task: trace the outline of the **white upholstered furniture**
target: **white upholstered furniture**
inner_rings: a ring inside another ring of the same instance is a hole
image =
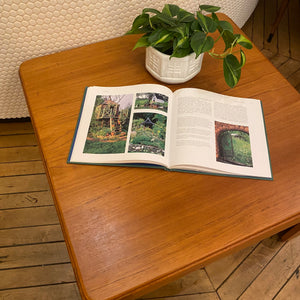
[[[128,30],[135,16],[145,7],[151,7],[162,8],[166,1],[158,0],[126,0],[122,1],[108,0],[83,0],[79,1],[65,0],[30,0],[26,1],[14,0],[2,0],[0,8],[0,90],[0,119],[7,118],[17,118],[29,116],[25,100],[20,83],[18,73],[19,66],[24,61],[36,57],[123,35]],[[190,11],[196,10],[199,4],[209,4],[221,6],[223,11],[240,27],[244,24],[254,10],[258,0],[209,0],[205,1],[193,0],[174,0],[169,2],[180,6]]]

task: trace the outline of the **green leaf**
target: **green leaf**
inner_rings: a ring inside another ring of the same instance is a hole
[[[163,43],[170,41],[171,37],[169,33],[165,33],[167,34],[162,35],[159,40],[155,41],[157,42],[152,43],[152,46],[154,46],[158,44]]]
[[[226,30],[232,33],[233,33],[233,28],[231,24],[229,22],[225,21],[219,21],[218,25],[219,27],[218,26],[218,30],[220,26],[220,30],[221,28],[223,32],[224,31]]]
[[[206,16],[205,17],[208,30],[208,32],[212,33],[216,31],[217,27],[217,23],[212,19]]]
[[[206,34],[205,33],[201,31],[198,31],[194,33],[191,38],[191,46],[193,50],[196,54],[196,56],[199,56],[202,52],[202,48],[205,42],[206,36]]]
[[[203,31],[208,32],[207,25],[206,26],[206,21],[203,14],[201,12],[197,12],[197,19],[201,27],[202,27]]]
[[[174,51],[170,58],[171,59],[173,57],[184,57],[190,54],[191,52],[192,54],[192,52],[191,48],[179,48],[175,51]]]
[[[173,47],[174,51],[175,51],[179,48],[188,48],[189,46],[189,44],[188,37],[184,37],[178,40],[174,40]]]
[[[194,15],[193,14],[182,9],[181,8],[178,14],[178,18],[179,22],[184,23],[189,23],[194,21],[195,19]]]
[[[208,33],[209,32],[214,32],[217,28],[217,23],[212,19],[206,16],[205,16],[199,12],[197,12],[197,18],[203,30],[204,31]]]
[[[237,43],[247,49],[251,49],[253,47],[251,42],[242,35],[236,35],[238,36]]]
[[[240,78],[241,74],[241,67],[240,63],[236,57],[234,55],[230,54],[226,56],[223,61],[223,68],[225,80],[229,87],[230,86],[232,88],[237,84]]]
[[[205,11],[208,12],[212,13],[217,11],[220,10],[221,7],[214,6],[210,5],[200,5],[199,7],[200,9]]]
[[[171,26],[175,26],[177,25],[174,19],[171,17],[165,14],[160,13],[155,16],[155,17],[162,21],[164,23]]]
[[[212,13],[212,18],[217,24],[219,21],[218,16],[214,13]]]
[[[208,36],[203,32],[199,31],[196,31],[191,38],[191,46],[194,52],[196,53],[196,57],[197,57],[202,53],[206,52],[212,49],[214,45],[214,41],[212,37]]]
[[[198,20],[196,18],[191,25],[192,32],[193,31],[202,31],[202,29],[200,25]]]
[[[148,40],[148,36],[142,36],[137,42],[134,47],[133,50],[136,50],[134,49],[142,47],[146,47],[150,46],[150,44]]]
[[[225,51],[231,47],[235,40],[235,37],[233,33],[227,30],[224,31],[220,30],[222,31],[218,30],[221,32],[223,32],[222,37],[223,40],[225,44],[225,48],[224,52]]]
[[[185,23],[174,27],[168,28],[169,31],[178,33],[181,37],[188,36],[189,34],[189,29],[186,25]]]
[[[155,46],[160,43],[166,42],[170,40],[172,38],[170,34],[167,30],[163,29],[158,29],[149,35],[148,40],[151,46]]]
[[[240,51],[240,58],[241,58],[240,62],[240,66],[241,68],[245,65],[246,61],[246,57],[245,54],[241,48]]]
[[[212,49],[214,45],[214,41],[212,37],[208,36],[206,36],[204,43],[201,49],[201,53],[203,53],[207,52]]]
[[[147,14],[142,14],[138,16],[137,16],[134,21],[132,25],[132,26],[131,30],[126,33],[129,34],[134,34],[141,33],[145,32],[141,29],[141,27],[145,27],[149,25],[149,15]]]
[[[180,9],[177,5],[170,4],[166,4],[163,9],[162,12],[164,14],[172,17],[177,15]]]
[[[150,12],[148,13],[152,13],[157,14],[161,12],[157,10],[152,8],[145,8],[144,10],[143,8],[143,12],[142,10],[143,14]]]
[[[167,42],[166,42],[159,44],[158,44],[153,48],[155,48],[161,52],[166,54],[171,55],[173,52],[173,42],[171,41]]]

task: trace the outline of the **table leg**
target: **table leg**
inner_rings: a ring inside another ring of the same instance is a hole
[[[277,14],[276,18],[271,29],[270,35],[269,36],[267,40],[270,43],[279,24],[284,14],[289,3],[289,0],[283,0],[278,13]]]

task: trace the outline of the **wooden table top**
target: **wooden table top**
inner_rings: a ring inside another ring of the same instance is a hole
[[[50,184],[72,262],[82,296],[87,299],[133,299],[231,252],[245,247],[300,222],[299,170],[300,132],[299,120],[300,112],[300,95],[256,48],[246,52],[247,60],[240,82],[233,90],[224,83],[221,62],[205,56],[200,74],[183,85],[168,85],[173,90],[184,87],[192,87],[235,96],[254,98],[262,100],[268,137],[274,180],[270,181],[183,173],[152,169],[66,164],[84,92],[85,86],[117,86],[148,83],[158,83],[144,68],[144,48],[131,51],[138,36],[126,36],[30,60],[21,65],[20,74],[33,122],[43,155]]]

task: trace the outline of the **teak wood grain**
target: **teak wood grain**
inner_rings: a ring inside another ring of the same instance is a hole
[[[256,48],[247,52],[247,63],[243,70],[240,82],[235,89],[229,89],[224,82],[221,62],[205,56],[200,74],[185,84],[168,86],[173,90],[184,87],[200,88],[229,95],[262,99],[269,144],[274,180],[270,181],[182,173],[151,169],[66,164],[84,92],[85,86],[116,86],[158,82],[149,75],[144,67],[144,48],[131,52],[137,36],[125,36],[38,58],[23,63],[20,68],[20,74],[35,130],[42,152],[52,192],[82,297],[88,299],[133,299],[231,252],[248,246],[300,222],[299,182],[300,98],[298,93]]]

